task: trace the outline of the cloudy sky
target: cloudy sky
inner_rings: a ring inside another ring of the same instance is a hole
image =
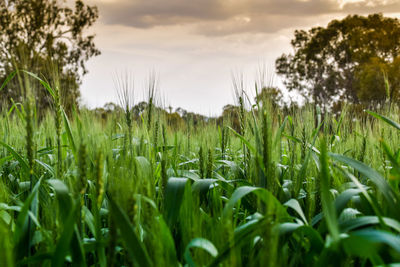
[[[224,105],[233,102],[232,85],[232,75],[243,75],[245,81],[248,85],[248,93],[252,94],[256,74],[261,66],[266,66],[267,76],[272,78],[274,71],[274,60],[283,53],[291,52],[290,42],[295,29],[307,29],[314,26],[326,26],[330,20],[342,18],[349,14],[365,14],[381,12],[388,16],[400,17],[400,0],[395,0],[86,0],[90,4],[99,6],[100,17],[97,23],[91,30],[96,33],[96,44],[103,54],[88,61],[89,74],[84,77],[82,88],[82,102],[90,107],[101,106],[106,102],[117,101],[114,83],[115,77],[128,73],[134,77],[136,102],[143,99],[147,78],[150,72],[156,72],[159,82],[159,102],[164,106],[180,107],[207,115],[219,115]],[[276,86],[282,86],[278,76],[273,80]]]

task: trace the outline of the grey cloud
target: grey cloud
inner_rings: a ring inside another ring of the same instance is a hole
[[[102,13],[103,21],[108,24],[120,24],[134,27],[143,28],[166,25],[185,23],[190,23],[205,20],[222,20],[227,18],[231,15],[225,11],[225,7],[220,0],[134,0],[133,1],[127,0],[121,0],[114,3],[100,3],[99,6]]]
[[[358,13],[362,14],[380,12],[400,12],[400,2],[395,0],[365,0],[361,2],[349,3],[341,6],[339,0],[119,0],[114,3],[99,3],[103,22],[107,24],[117,24],[139,28],[148,28],[158,26],[185,24],[193,24],[194,32],[198,34],[219,36],[245,32],[262,32],[273,33],[294,25],[299,26],[310,18],[335,13]]]

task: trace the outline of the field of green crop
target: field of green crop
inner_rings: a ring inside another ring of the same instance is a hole
[[[43,87],[52,97],[54,108],[39,118],[32,96],[0,114],[0,266],[258,266],[357,266],[388,265],[400,263],[400,135],[399,110],[395,105],[373,112],[354,113],[345,107],[339,115],[330,115],[311,105],[284,113],[268,104],[256,105],[250,110],[241,109],[239,129],[234,130],[228,120],[219,125],[212,122],[188,123],[178,128],[170,126],[165,116],[150,105],[139,120],[133,120],[129,108],[129,91],[124,91],[119,95],[128,108],[121,112],[114,112],[105,119],[88,110],[65,114],[56,88],[41,80]]]

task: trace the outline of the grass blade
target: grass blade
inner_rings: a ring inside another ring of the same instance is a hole
[[[67,256],[71,249],[71,243],[76,225],[77,215],[77,206],[79,205],[73,205],[72,208],[69,213],[68,216],[64,222],[64,229],[59,240],[58,240],[52,259],[51,266],[53,267],[57,267],[64,266],[65,258]]]
[[[337,242],[339,239],[339,228],[338,226],[336,210],[334,206],[332,196],[330,192],[330,174],[329,170],[327,149],[324,137],[322,140],[320,158],[321,170],[320,174],[321,190],[321,197],[322,207],[324,215],[329,231],[334,242]]]
[[[400,124],[399,124],[396,122],[387,117],[376,113],[371,111],[365,111],[369,114],[380,120],[384,121],[385,122],[398,130],[400,130]]]
[[[284,206],[286,206],[292,208],[300,217],[304,223],[305,224],[307,225],[308,223],[303,211],[297,199],[291,199],[285,203],[284,202]]]
[[[111,212],[113,219],[117,226],[120,232],[123,242],[124,240],[125,247],[132,259],[137,266],[148,267],[153,265],[149,257],[145,248],[137,236],[127,216],[121,209],[112,199],[108,199],[111,206]]]
[[[383,195],[389,206],[392,212],[398,220],[400,217],[400,211],[398,208],[398,204],[400,201],[398,194],[394,191],[383,177],[375,170],[361,162],[343,155],[336,154],[330,153],[330,157],[337,161],[348,165],[356,170],[372,181]]]
[[[167,225],[172,228],[178,218],[179,213],[188,180],[187,178],[178,178],[172,177],[168,179],[167,185],[165,191],[165,198],[164,217],[165,215]]]

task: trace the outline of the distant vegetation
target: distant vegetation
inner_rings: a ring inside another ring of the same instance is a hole
[[[160,108],[155,77],[149,76],[146,101],[135,103],[131,78],[115,79],[119,103],[92,110],[77,107],[75,95],[72,102],[62,85],[66,69],[80,68],[77,61],[64,65],[57,61],[50,66],[66,67],[52,69],[48,82],[40,65],[30,68],[28,55],[17,62],[18,51],[4,70],[4,81],[0,86],[4,104],[0,112],[0,266],[284,266],[393,266],[400,261],[400,122],[396,78],[397,54],[386,58],[372,57],[365,61],[337,65],[334,60],[346,58],[347,48],[335,55],[326,62],[325,45],[352,39],[355,29],[368,33],[361,25],[397,25],[397,21],[375,15],[368,18],[353,16],[330,25],[353,33],[330,40],[338,31],[317,28],[308,32],[296,32],[295,56],[282,56],[278,63],[279,74],[287,75],[289,89],[304,90],[313,96],[302,106],[284,103],[281,92],[260,80],[255,87],[255,99],[250,99],[240,82],[234,81],[235,105],[226,105],[220,118],[209,118],[180,109]],[[4,10],[11,4],[23,7],[20,12],[41,12],[40,7],[56,6],[57,1],[10,1],[1,2],[2,12],[14,20],[19,18],[15,8]],[[76,14],[92,18],[97,17],[97,11],[76,0],[76,13],[63,9],[53,15],[67,13],[66,19],[80,24]],[[339,98],[332,102],[331,82],[339,85]],[[374,84],[386,93],[382,95],[371,89]],[[18,98],[11,99],[9,94],[18,88]],[[333,66],[343,66],[334,75]],[[354,83],[342,84],[348,77]],[[353,52],[365,49],[357,46]],[[374,111],[363,110],[373,106]]]
[[[277,73],[283,77],[285,84],[289,90],[296,90],[304,95],[308,99],[313,102],[329,106],[335,101],[346,101],[350,103],[361,104],[372,107],[387,100],[398,103],[400,99],[400,78],[399,74],[400,68],[400,23],[398,19],[386,17],[380,14],[374,14],[367,17],[356,15],[349,16],[341,20],[332,20],[326,28],[316,27],[307,31],[301,30],[295,30],[295,37],[291,42],[295,54],[284,54],[276,60]]]
[[[83,76],[87,73],[85,62],[90,58],[100,54],[94,43],[94,35],[87,35],[86,32],[98,18],[98,11],[96,7],[87,5],[81,0],[75,1],[74,8],[70,8],[65,1],[53,0],[1,0],[0,5],[0,82],[2,83],[16,68],[28,70],[38,75],[42,78],[46,78],[53,87],[59,88],[64,107],[68,113],[77,106],[80,95],[79,87]],[[21,102],[27,93],[20,88],[18,80],[14,80],[0,93],[0,107],[10,108],[14,102]],[[47,93],[40,89],[40,84],[36,81],[32,81],[31,87],[36,99],[39,110],[43,111],[51,106],[51,98]]]

